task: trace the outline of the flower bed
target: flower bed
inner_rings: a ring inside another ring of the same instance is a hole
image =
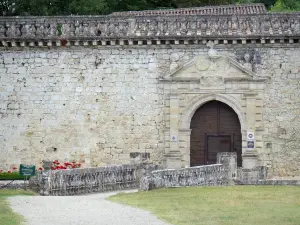
[[[0,180],[22,180],[26,177],[19,174],[18,169],[19,168],[14,167],[8,171],[0,170]],[[70,162],[66,162],[62,163],[57,160],[54,160],[51,165],[51,170],[60,170],[71,169],[80,168],[82,164],[75,161]],[[43,171],[44,169],[43,167],[39,167],[38,170],[39,171]],[[31,178],[28,175],[27,179]]]
[[[72,161],[72,163],[70,162],[61,163],[57,160],[54,160],[52,163],[51,170],[57,170],[72,169],[79,168],[81,167],[81,163],[77,163],[76,161]],[[38,168],[41,170],[43,170],[43,168]]]

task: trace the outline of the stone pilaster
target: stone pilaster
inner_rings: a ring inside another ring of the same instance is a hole
[[[256,127],[256,94],[245,94],[244,96],[246,99],[246,126],[247,130],[244,132],[250,131],[250,130],[254,132]],[[246,146],[245,150],[242,155],[243,159],[243,168],[250,169],[254,168],[258,163],[258,156],[257,151],[255,147],[255,142],[254,144],[254,148],[247,148],[250,146]],[[246,138],[246,145],[247,143],[247,136]]]
[[[167,166],[169,168],[181,168],[182,166],[181,159],[182,161],[182,156],[179,147],[179,138],[178,140],[179,134],[178,130],[179,116],[179,109],[180,111],[179,104],[179,95],[177,94],[170,94],[170,112],[169,110],[170,116],[170,146],[169,151],[165,154]]]
[[[190,167],[190,141],[191,129],[183,129],[179,130],[179,137],[180,135],[179,145],[180,151],[182,155],[182,162],[184,167]]]

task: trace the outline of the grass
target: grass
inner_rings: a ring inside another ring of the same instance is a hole
[[[290,186],[231,186],[229,187],[194,187],[180,188],[160,189],[147,192],[143,192],[126,194],[123,193],[110,197],[109,200],[148,210],[164,221],[176,225],[247,225],[255,225],[259,224],[268,225],[300,225],[300,187]]]
[[[34,193],[30,191],[26,191],[18,189],[0,189],[0,224],[3,225],[18,225],[22,222],[24,221],[22,217],[14,212],[12,210],[9,206],[7,201],[6,198],[7,197],[18,195],[34,195]]]

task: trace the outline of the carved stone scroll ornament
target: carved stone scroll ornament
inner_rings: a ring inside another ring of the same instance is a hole
[[[213,48],[214,44],[209,41],[208,46],[211,47],[207,55],[201,55],[197,56],[190,61],[179,67],[178,66],[178,60],[175,55],[170,58],[171,60],[170,73],[164,76],[163,80],[171,80],[176,81],[189,80],[194,81],[200,79],[201,84],[208,86],[212,86],[213,84],[217,84],[223,86],[225,78],[246,79],[250,79],[254,78],[257,79],[259,75],[255,74],[259,69],[260,60],[258,53],[252,53],[250,54],[247,52],[243,55],[240,62],[233,58],[225,55],[221,55]]]
[[[6,37],[5,33],[6,31],[5,26],[1,24],[0,25],[0,37]]]
[[[89,24],[87,23],[83,23],[83,32],[84,36],[92,36],[91,33],[91,28]]]
[[[109,24],[108,22],[107,29],[107,36],[113,36],[115,31],[115,27],[113,23],[114,22],[110,22]]]
[[[66,23],[62,24],[62,36],[65,37],[73,37],[75,32],[75,24],[71,23],[73,24],[69,24]]]
[[[59,32],[58,33],[58,28],[57,24],[53,22],[52,24],[51,22],[49,27],[47,36],[50,37],[54,37],[58,36]]]
[[[21,30],[23,38],[24,37],[30,38],[34,38],[36,35],[36,29],[34,25],[32,24],[27,24],[23,25],[23,26]]]
[[[299,20],[294,19],[296,20],[292,20],[291,29],[294,35],[295,34],[300,34],[300,20],[298,19]]]
[[[204,76],[200,78],[200,81],[202,85],[206,87],[210,87],[219,86],[219,87],[224,85],[224,81],[223,77],[219,76],[214,76],[216,77],[210,76]]]
[[[6,24],[7,28],[7,31],[6,36],[9,37],[19,37],[21,35],[20,26],[19,24],[13,23],[9,23],[11,24]]]
[[[97,23],[96,28],[96,32],[97,36],[104,36],[105,32],[105,28],[106,29],[104,25],[101,23]]]
[[[36,32],[36,36],[39,37],[44,37],[45,35],[46,29],[44,25],[43,24],[39,24],[38,26],[37,24]]]
[[[243,66],[247,69],[252,71],[252,64],[250,63],[250,59],[251,57],[249,53],[247,53],[244,55],[245,63]]]
[[[196,67],[199,71],[205,71],[209,69],[211,61],[210,63],[210,60],[204,57],[196,57],[195,63]]]
[[[215,45],[214,42],[210,41],[207,43],[207,45],[210,49],[208,51],[208,57],[211,59],[215,59],[220,58],[220,56],[216,50],[214,48]]]
[[[84,36],[84,29],[82,23],[80,23],[77,21],[76,20],[75,27],[75,36],[79,36],[80,37]]]
[[[155,34],[156,28],[156,23],[152,21],[150,21],[148,27],[149,27],[147,36],[153,36]]]

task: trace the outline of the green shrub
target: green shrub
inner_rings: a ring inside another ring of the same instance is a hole
[[[13,172],[10,171],[6,172],[0,172],[0,180],[23,180],[25,177],[19,174],[19,172]],[[28,179],[30,178],[28,177],[27,177]]]

